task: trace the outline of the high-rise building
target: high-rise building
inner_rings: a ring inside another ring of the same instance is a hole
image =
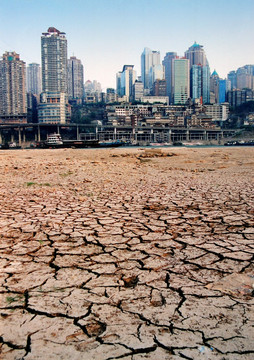
[[[142,96],[143,98],[144,92],[144,87],[142,81],[140,81],[136,80],[133,86],[133,100],[136,101],[141,101]]]
[[[0,116],[3,121],[14,122],[26,122],[27,111],[26,88],[26,79],[25,62],[21,61],[19,55],[15,52],[6,52],[0,61]]]
[[[150,79],[150,71],[151,67],[158,65],[160,65],[160,52],[158,51],[153,51],[150,49],[146,47],[141,55],[141,75],[142,81],[144,85],[144,90],[147,90],[147,92],[150,92],[151,87],[152,83]]]
[[[120,97],[126,97],[126,101],[130,101],[132,99],[133,93],[133,84],[135,83],[136,77],[136,71],[132,68],[134,68],[134,65],[124,65],[123,68],[122,72],[117,74],[117,79],[120,79]],[[121,73],[121,77],[120,75]]]
[[[68,72],[68,95],[69,99],[81,101],[83,99],[84,95],[84,70],[81,61],[74,56],[72,56],[68,61],[67,74]]]
[[[47,32],[42,34],[41,39],[41,49],[42,71],[42,88],[43,92],[61,92],[67,94],[67,40],[64,32],[61,32],[54,27],[50,27]]]
[[[214,96],[214,101],[215,103],[219,103],[219,85],[220,79],[218,74],[215,69],[211,75],[210,80],[210,90],[211,92]]]
[[[195,42],[185,53],[185,57],[190,60],[190,68],[194,65],[199,65],[204,66],[208,65],[208,62],[206,57],[205,52],[202,45],[200,45]]]
[[[173,103],[173,87],[174,71],[173,64],[174,64],[173,60],[177,58],[177,53],[173,52],[167,52],[162,63],[164,67],[166,84],[167,89],[166,90],[166,94],[169,98],[169,103]]]
[[[166,93],[166,80],[164,79],[161,80],[157,79],[153,84],[153,88],[152,95],[155,96],[163,96],[163,97],[167,96]]]
[[[190,97],[193,99],[197,99],[201,98],[202,94],[202,69],[201,65],[193,65],[190,70]]]
[[[26,73],[27,85],[27,92],[35,95],[39,95],[42,91],[41,80],[41,68],[39,64],[35,63],[30,63],[32,64],[28,64]]]
[[[219,104],[224,103],[225,103],[226,99],[227,85],[227,80],[225,79],[220,79],[219,82]]]
[[[116,75],[116,92],[119,97],[121,97],[121,71],[119,71]]]
[[[252,87],[252,79],[253,77],[246,67],[241,67],[237,69],[236,74],[237,89],[241,89],[239,90],[246,89],[251,89]]]
[[[38,122],[61,123],[69,122],[69,108],[67,102],[67,40],[64,33],[51,26],[46,33],[42,33],[41,40],[42,79],[42,91],[40,104],[38,106]]]
[[[230,71],[227,76],[228,81],[230,81],[230,90],[232,90],[237,88],[237,84],[236,71]]]
[[[190,83],[194,85],[195,87],[197,83],[200,83],[201,89],[201,94],[200,98],[201,98],[203,103],[205,104],[210,102],[210,73],[209,64],[207,60],[205,52],[202,45],[200,45],[195,42],[185,53],[185,58],[189,59],[190,65],[190,70],[191,72],[193,66],[196,65],[200,66],[201,70],[201,84],[198,78]],[[197,70],[194,70],[192,73],[194,77],[195,73],[198,77],[199,76]],[[196,90],[195,89],[191,89],[191,94],[195,94]],[[197,98],[193,97],[191,98],[194,100]]]
[[[190,96],[190,75],[189,64],[189,60],[185,58],[180,58],[178,59],[174,59],[174,72],[173,93],[173,98],[174,104],[185,104],[189,98]]]
[[[149,85],[150,91],[151,93],[153,89],[153,85],[156,80],[164,80],[165,78],[164,70],[164,66],[160,64],[156,65],[154,65],[150,68],[149,77]]]

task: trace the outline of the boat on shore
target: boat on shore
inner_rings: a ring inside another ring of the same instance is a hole
[[[53,149],[60,148],[83,148],[98,147],[99,145],[99,141],[97,140],[64,140],[62,139],[60,134],[55,133],[53,134],[48,135],[47,140],[38,142],[36,144],[36,148],[49,148]]]
[[[224,142],[224,146],[254,146],[254,140],[240,140],[238,141],[229,141],[225,143]]]
[[[125,145],[125,142],[121,140],[112,141],[108,141],[90,140],[64,140],[62,139],[60,134],[55,133],[53,134],[48,135],[47,140],[38,142],[36,144],[36,148],[50,148],[54,149],[59,148],[91,148],[112,147],[117,147]]]
[[[8,150],[21,149],[21,146],[19,145],[15,142],[11,142],[9,143],[5,143],[0,145],[0,149],[4,150]]]
[[[126,145],[126,143],[124,141],[120,140],[113,141],[109,140],[111,141],[103,141],[105,142],[101,141],[103,142],[100,141],[99,143],[99,147],[118,147]]]

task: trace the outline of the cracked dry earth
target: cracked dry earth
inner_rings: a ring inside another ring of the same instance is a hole
[[[134,359],[193,359],[254,360],[253,298],[253,235],[253,148],[216,148],[198,149],[170,148],[161,150],[119,149],[98,150],[59,149],[55,150],[8,150],[0,153],[0,212],[1,287],[0,300],[1,314],[0,333],[1,359],[83,359],[87,360]]]

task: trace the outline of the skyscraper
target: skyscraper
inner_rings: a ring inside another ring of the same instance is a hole
[[[151,93],[152,91],[154,82],[157,80],[164,80],[165,78],[164,70],[164,66],[160,64],[156,65],[154,65],[150,68],[149,77],[149,87]]]
[[[236,89],[237,87],[237,80],[236,71],[230,71],[227,76],[228,81],[230,81],[230,90]]]
[[[42,78],[42,91],[40,103],[38,106],[38,121],[48,123],[64,123],[69,120],[70,111],[67,100],[67,40],[64,33],[51,26],[47,32],[42,34],[41,39]]]
[[[173,64],[174,64],[173,60],[177,58],[177,53],[173,52],[167,52],[162,63],[164,66],[165,71],[166,89],[166,94],[169,98],[169,103],[172,103],[173,101],[173,90],[172,85],[173,87],[174,71]]]
[[[201,90],[202,86],[202,69],[201,65],[193,65],[190,70],[190,96],[192,99],[196,99],[201,98],[202,94]]]
[[[243,67],[238,68],[236,72],[237,88],[238,89],[242,90],[243,89],[251,89],[252,87],[252,80],[253,76],[252,75],[245,66]]]
[[[144,90],[147,90],[148,94],[150,91],[151,85],[150,74],[151,74],[150,70],[153,66],[160,65],[160,52],[158,51],[153,51],[150,49],[146,47],[141,55],[141,75],[142,81],[144,85]]]
[[[43,92],[62,92],[67,94],[67,40],[64,32],[61,32],[54,27],[50,27],[47,32],[42,34],[41,39],[41,49],[42,71],[42,88]]]
[[[214,99],[215,103],[219,103],[219,97],[220,79],[218,73],[214,70],[212,74],[211,73],[210,82],[210,90],[213,95],[214,95]]]
[[[80,100],[83,98],[84,92],[84,73],[83,66],[81,62],[82,61],[78,59],[74,56],[72,56],[68,61],[68,95],[69,99],[75,99]]]
[[[187,101],[190,95],[190,75],[189,64],[189,60],[185,58],[181,58],[177,59],[174,59],[174,75],[173,92],[174,104],[185,104]]]
[[[189,59],[190,61],[190,68],[194,65],[199,65],[204,66],[208,65],[207,59],[202,45],[200,45],[195,42],[185,53],[185,57]]]
[[[122,97],[126,96],[126,101],[130,101],[132,99],[133,95],[133,86],[135,82],[136,78],[136,71],[132,68],[134,68],[134,65],[124,65],[123,68],[122,72],[118,72],[117,75],[117,93]]]
[[[42,90],[41,83],[41,69],[39,64],[35,63],[30,63],[32,64],[28,64],[26,75],[27,83],[27,90],[28,94],[29,92],[33,94],[38,95],[40,94]]]
[[[21,61],[19,55],[15,52],[6,52],[0,62],[0,115],[4,121],[15,121],[26,122],[27,109],[26,96],[26,81],[25,62]]]
[[[189,59],[190,65],[190,71],[192,71],[192,66],[197,65],[201,67],[201,83],[197,78],[196,81],[192,81],[191,84],[195,84],[199,83],[201,87],[200,91],[197,92],[202,94],[201,95],[202,101],[204,103],[209,103],[210,101],[210,71],[209,64],[206,57],[205,52],[202,45],[200,45],[195,42],[185,53],[185,58]],[[195,69],[192,73],[192,76],[200,74]],[[195,89],[191,89],[191,94],[196,94],[196,93]],[[196,97],[192,97],[193,101]]]

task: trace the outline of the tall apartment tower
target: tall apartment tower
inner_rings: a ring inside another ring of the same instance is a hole
[[[166,94],[169,98],[169,102],[170,104],[173,103],[173,86],[174,72],[174,68],[173,66],[174,62],[173,60],[177,58],[177,53],[175,52],[167,52],[162,63],[164,67],[165,71],[166,89]]]
[[[153,51],[150,49],[146,47],[141,55],[141,78],[144,85],[144,90],[148,93],[150,92],[151,86],[151,78],[150,80],[151,74],[151,69],[153,66],[160,65],[160,52],[158,51]]]
[[[35,95],[39,95],[42,91],[41,80],[41,68],[39,64],[35,63],[30,63],[32,64],[28,64],[27,69],[26,75],[27,83],[27,92]]]
[[[51,26],[46,33],[42,33],[41,40],[42,79],[42,92],[40,98],[40,103],[38,106],[38,122],[42,123],[59,123],[63,124],[69,121],[70,117],[70,107],[68,106],[67,95],[68,97],[67,88],[67,40],[64,33]]]
[[[46,33],[42,33],[41,40],[41,49],[42,71],[42,88],[43,92],[61,92],[67,94],[67,40],[64,32],[61,32],[54,27],[50,27]]]
[[[205,52],[202,45],[200,45],[195,42],[185,53],[185,58],[189,59],[190,65],[190,70],[192,72],[191,77],[192,75],[192,84],[196,84],[198,83],[200,84],[200,88],[197,93],[201,93],[200,99],[201,98],[203,103],[209,103],[210,101],[210,71],[209,64],[207,60]],[[196,68],[193,72],[191,67],[196,66],[196,65],[200,67],[201,71],[201,74]],[[201,76],[201,80],[200,82],[199,78],[194,79],[195,74],[198,76],[202,75]],[[195,94],[197,90],[191,89],[191,94]],[[196,97],[192,97],[193,101]]]
[[[189,98],[190,94],[190,76],[189,63],[189,59],[184,58],[180,58],[178,59],[174,59],[174,77],[173,92],[174,104],[176,105],[185,104]]]
[[[0,116],[4,121],[15,122],[26,122],[27,118],[26,85],[26,69],[25,62],[21,61],[19,55],[15,52],[5,52],[5,53],[0,61]]]
[[[84,96],[84,70],[81,61],[74,56],[72,56],[68,61],[68,95],[69,99],[76,100],[82,100]]]

